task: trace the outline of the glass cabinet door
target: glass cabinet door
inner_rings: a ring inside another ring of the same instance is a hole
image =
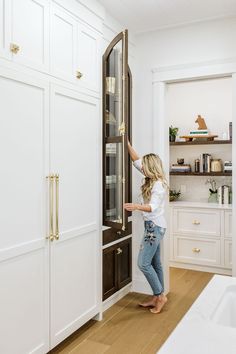
[[[128,202],[128,191],[127,187],[128,179],[128,157],[127,144],[128,100],[128,72],[127,31],[124,31],[115,38],[108,47],[103,57],[103,146],[103,177],[104,181],[103,186],[103,225],[111,226],[120,229],[125,230],[128,222],[128,215],[123,206],[125,202]]]

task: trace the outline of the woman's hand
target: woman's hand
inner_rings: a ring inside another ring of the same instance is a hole
[[[137,205],[138,204],[130,203],[125,203],[124,205],[124,209],[128,211],[133,211],[138,210]]]

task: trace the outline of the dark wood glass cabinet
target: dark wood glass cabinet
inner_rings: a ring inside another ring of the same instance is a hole
[[[130,158],[128,153],[127,140],[131,140],[132,102],[132,76],[128,64],[128,31],[126,30],[116,36],[107,48],[103,56],[103,225],[109,227],[107,230],[103,231],[103,244],[107,245],[111,242],[121,240],[132,233],[132,223],[128,221],[128,217],[132,214],[125,211],[123,204],[132,200],[132,190],[131,181],[132,179]],[[104,298],[108,297],[123,286],[131,281],[131,250],[128,252],[122,250],[121,254],[117,253],[117,243],[116,245],[104,249],[103,254],[103,280]],[[129,271],[124,271],[126,265],[129,264]],[[127,279],[124,278],[126,273]]]

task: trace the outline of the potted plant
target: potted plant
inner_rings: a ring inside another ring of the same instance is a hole
[[[170,201],[175,201],[180,197],[181,193],[180,191],[172,190],[170,188],[169,193],[169,201],[172,202]]]
[[[172,124],[169,128],[169,141],[171,142],[175,142],[176,138],[179,128],[175,127],[173,127]]]

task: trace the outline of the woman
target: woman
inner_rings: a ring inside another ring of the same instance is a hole
[[[160,256],[160,242],[163,238],[166,230],[166,222],[164,216],[164,209],[165,197],[168,186],[164,173],[161,160],[158,156],[152,153],[145,155],[141,160],[129,142],[128,141],[128,150],[134,165],[145,177],[144,182],[141,187],[141,204],[128,203],[124,204],[124,208],[128,211],[143,211],[144,226],[145,230],[143,239],[140,248],[138,259],[138,267],[143,273],[152,288],[153,294],[152,298],[149,301],[139,304],[143,307],[152,307],[151,312],[156,314],[160,312],[167,301],[164,291],[163,273]]]

